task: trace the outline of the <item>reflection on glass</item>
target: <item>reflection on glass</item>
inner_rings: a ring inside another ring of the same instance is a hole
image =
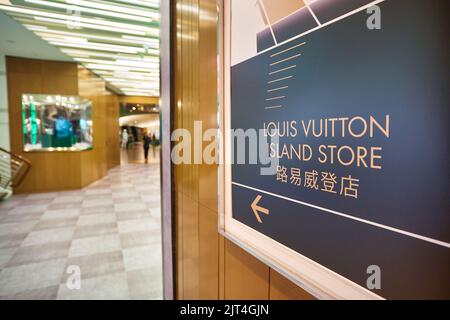
[[[89,101],[77,96],[45,95],[22,94],[22,114],[23,124],[24,146],[24,151],[78,151],[91,149],[93,144],[92,127],[92,103]]]

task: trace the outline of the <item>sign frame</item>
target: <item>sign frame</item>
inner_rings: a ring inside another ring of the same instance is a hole
[[[218,111],[220,136],[219,143],[219,197],[219,233],[227,239],[235,244],[309,293],[319,299],[383,300],[384,298],[346,278],[255,230],[232,218],[232,178],[231,173],[232,167],[231,136],[227,133],[231,127],[231,82],[230,78],[231,60],[231,0],[221,0],[219,4],[219,24],[218,29],[219,37],[219,78],[218,85],[219,102]],[[379,0],[360,9],[361,10],[384,0]]]

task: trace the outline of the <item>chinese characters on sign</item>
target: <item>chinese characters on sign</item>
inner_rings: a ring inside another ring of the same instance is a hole
[[[303,187],[306,189],[310,189],[333,194],[337,194],[344,197],[348,197],[357,199],[360,180],[351,176],[351,175],[339,177],[334,173],[330,172],[319,172],[315,170],[309,171],[304,171],[303,175],[301,168],[288,168],[284,166],[277,166],[277,172],[276,179],[282,183],[290,184],[299,187]]]

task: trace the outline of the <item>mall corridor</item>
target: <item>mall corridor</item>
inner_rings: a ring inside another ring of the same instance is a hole
[[[110,170],[104,178],[79,191],[34,194],[13,196],[11,200],[0,204],[0,299],[162,299],[161,224],[159,189],[160,181],[158,162],[146,165],[125,163],[121,166]],[[80,266],[82,285],[80,290],[69,290],[66,285],[69,275],[67,271],[70,266]]]

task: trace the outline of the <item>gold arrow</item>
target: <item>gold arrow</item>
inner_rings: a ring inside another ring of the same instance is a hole
[[[261,223],[262,223],[262,221],[260,217],[258,212],[264,213],[265,215],[269,215],[269,210],[260,206],[258,206],[259,201],[261,200],[262,196],[258,195],[255,199],[251,205],[251,209],[252,209],[258,222]]]

